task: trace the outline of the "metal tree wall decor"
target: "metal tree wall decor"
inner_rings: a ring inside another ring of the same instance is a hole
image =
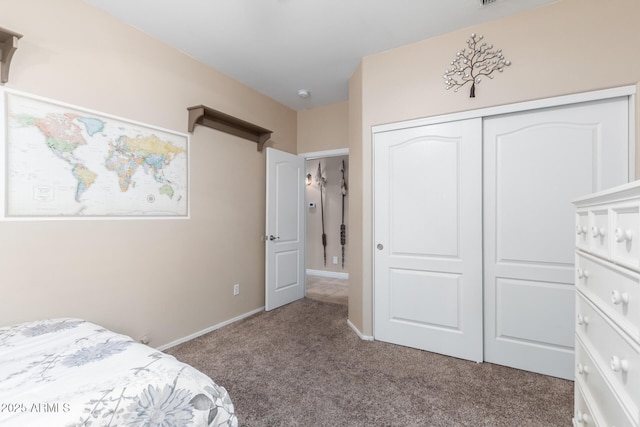
[[[454,88],[454,92],[471,81],[470,95],[471,99],[475,97],[475,85],[480,83],[483,76],[493,79],[492,73],[497,70],[501,73],[505,66],[511,65],[511,62],[505,59],[501,49],[494,49],[493,45],[482,41],[484,36],[472,33],[469,39],[466,41],[468,48],[464,48],[456,53],[456,57],[451,63],[451,68],[446,69],[443,77],[445,81],[446,89]]]

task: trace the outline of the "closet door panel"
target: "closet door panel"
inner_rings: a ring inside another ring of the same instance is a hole
[[[390,174],[393,178],[389,183],[389,199],[390,251],[395,254],[434,257],[457,258],[459,249],[459,207],[458,192],[460,168],[459,161],[459,139],[433,135],[418,138],[392,148],[388,151]]]
[[[507,263],[520,262],[572,266],[574,249],[574,218],[572,206],[567,202],[576,194],[588,194],[594,186],[594,172],[592,167],[571,168],[570,164],[592,166],[597,145],[597,126],[593,124],[577,126],[570,123],[544,123],[536,126],[520,129],[511,133],[495,136],[495,186],[491,189],[495,194],[495,210],[499,226],[496,230],[496,261]]]
[[[481,127],[480,118],[459,122],[417,127],[376,134],[374,141],[374,186],[375,190],[374,245],[374,335],[376,339],[475,361],[482,361],[482,282]]]
[[[626,98],[615,99],[492,117],[484,120],[484,298],[485,310],[484,357],[487,361],[569,379],[573,378],[574,275],[575,216],[570,201],[579,196],[628,181],[628,118]]]
[[[572,288],[563,283],[546,282],[520,279],[512,279],[498,278],[495,284],[496,310],[496,336],[502,340],[533,345],[540,345],[561,348],[572,347],[574,340],[573,329],[557,328],[558,324],[566,320],[566,307],[574,305],[575,295]],[[546,307],[542,314],[538,311],[539,307]]]

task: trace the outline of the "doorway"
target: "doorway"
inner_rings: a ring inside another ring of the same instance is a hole
[[[348,222],[348,174],[349,166],[348,149],[333,150],[301,154],[306,163],[306,184],[305,198],[306,232],[305,266],[306,270],[306,297],[320,301],[348,305],[348,271],[349,261],[346,254],[349,242],[347,238]]]

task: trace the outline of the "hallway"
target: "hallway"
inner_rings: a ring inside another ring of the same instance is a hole
[[[346,305],[348,304],[348,280],[342,279],[307,275],[306,278],[307,282],[306,293],[306,297],[312,299],[324,302]]]

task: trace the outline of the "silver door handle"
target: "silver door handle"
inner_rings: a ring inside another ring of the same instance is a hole
[[[378,245],[377,243],[377,248],[378,250],[382,250],[383,249],[383,245],[379,243]]]
[[[280,239],[280,237],[272,236],[274,235],[269,235],[268,238],[270,241],[274,241],[275,240]]]

